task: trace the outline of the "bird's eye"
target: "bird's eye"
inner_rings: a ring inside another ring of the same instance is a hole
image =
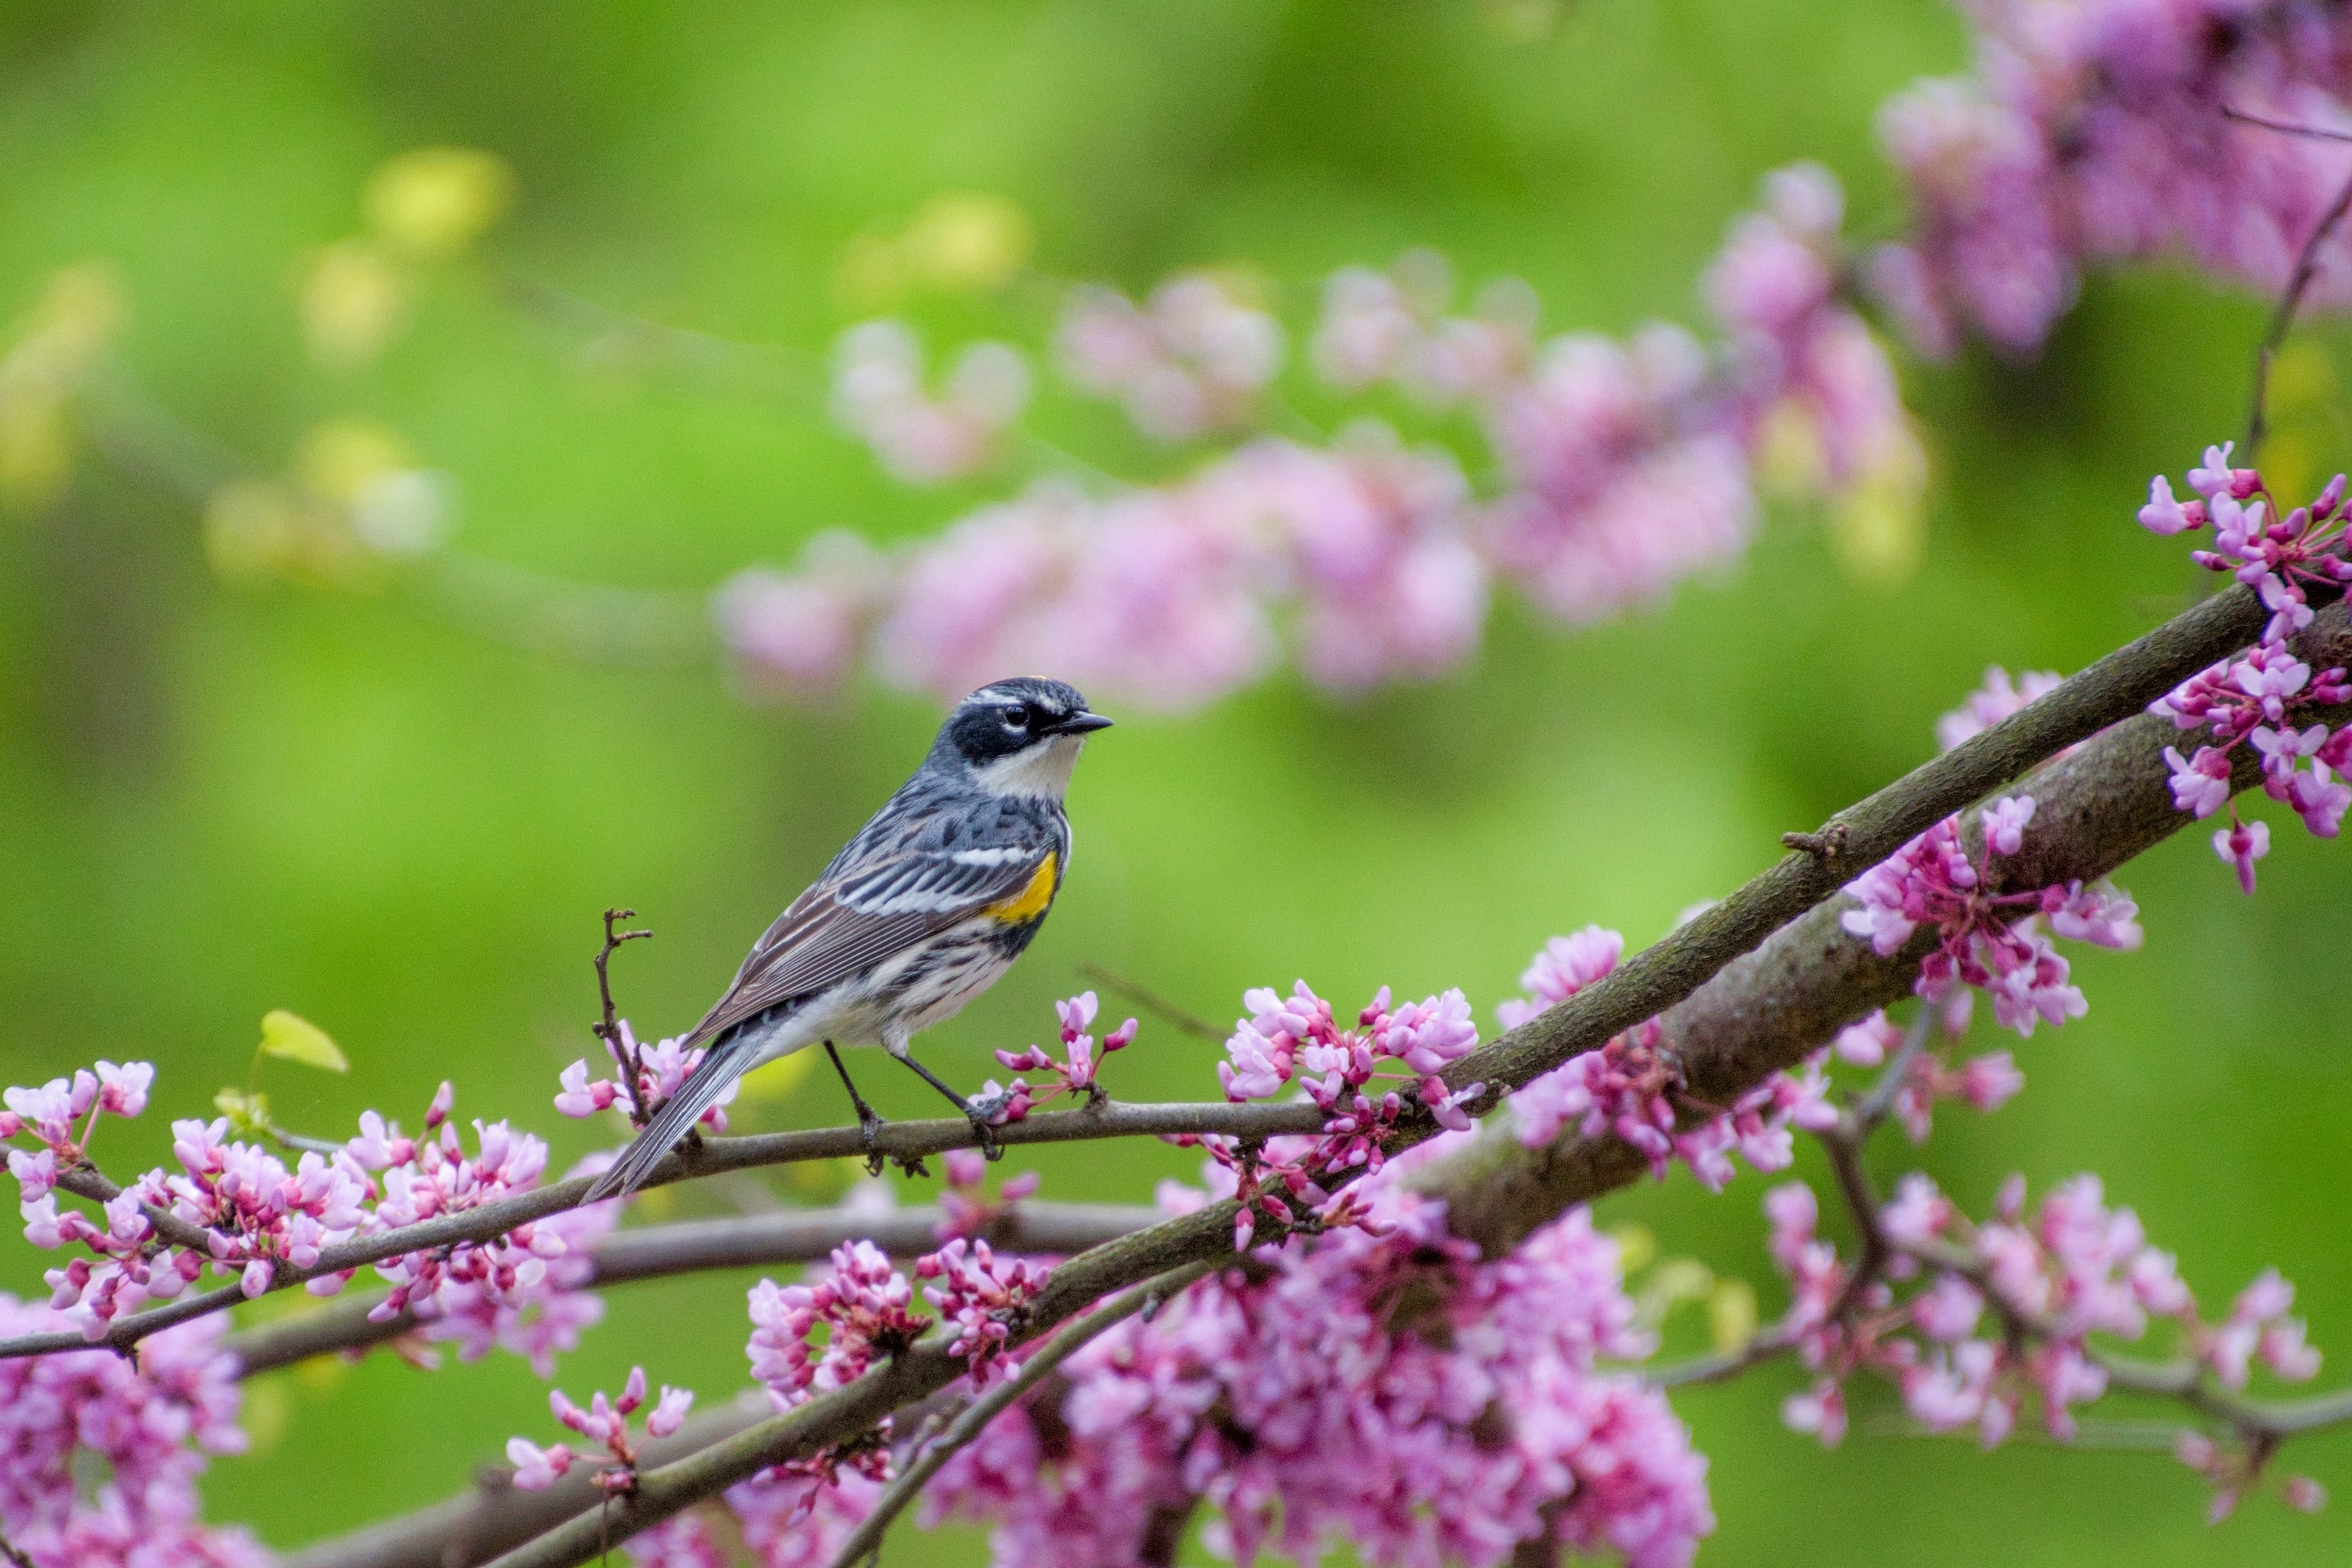
[[[1013,704],[1002,709],[1002,718],[1004,727],[1010,731],[1025,731],[1031,723],[1031,711],[1025,704]]]

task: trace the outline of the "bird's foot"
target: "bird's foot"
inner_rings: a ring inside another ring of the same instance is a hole
[[[997,1135],[997,1125],[1009,1097],[999,1096],[987,1098],[974,1097],[965,1102],[965,1112],[978,1140],[980,1149],[986,1160],[992,1162],[1003,1158],[1003,1147]]]
[[[861,1100],[857,1105],[861,1143],[869,1177],[881,1175],[888,1162],[887,1156],[880,1150],[878,1135],[886,1121]]]

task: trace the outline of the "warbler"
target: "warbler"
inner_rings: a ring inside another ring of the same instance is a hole
[[[1073,837],[1063,802],[1087,735],[1111,725],[1069,685],[1024,677],[993,682],[964,699],[944,723],[921,765],[753,946],[731,984],[682,1043],[709,1042],[707,1055],[592,1190],[592,1199],[633,1192],[733,1081],[753,1068],[821,1042],[847,1089],[871,1154],[880,1121],[855,1088],[835,1045],[879,1045],[947,1096],[993,1149],[987,1115],[908,1054],[913,1036],[955,1014],[1001,977],[1034,938],[1054,901],[1069,864]]]

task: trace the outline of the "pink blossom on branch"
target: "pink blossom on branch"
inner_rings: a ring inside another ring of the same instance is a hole
[[[1285,1243],[1255,1272],[1230,1271],[1196,1285],[1150,1320],[1129,1319],[1072,1357],[1047,1404],[1015,1406],[947,1465],[931,1489],[927,1518],[969,1517],[994,1523],[996,1557],[1044,1568],[1134,1561],[1155,1517],[1206,1505],[1211,1548],[1246,1563],[1265,1551],[1309,1561],[1338,1541],[1381,1568],[1443,1560],[1495,1568],[1521,1542],[1549,1537],[1580,1552],[1613,1552],[1639,1568],[1679,1568],[1712,1525],[1700,1460],[1660,1396],[1601,1361],[1649,1353],[1617,1277],[1615,1247],[1579,1208],[1491,1264],[1444,1230],[1441,1210],[1385,1174],[1365,1181],[1374,1225]],[[1418,1150],[1389,1166],[1392,1173],[1425,1157]]]
[[[1205,271],[1175,276],[1159,286],[1141,308],[1108,287],[1088,286],[1074,290],[1065,307],[1054,346],[1065,376],[1083,390],[1120,400],[1139,430],[1156,440],[1179,443],[1237,424],[1250,415],[1258,394],[1280,368],[1285,355],[1284,333],[1273,317],[1245,300],[1232,279]]]
[[[1736,1173],[1730,1156],[1736,1150],[1759,1170],[1783,1170],[1793,1160],[1793,1129],[1822,1131],[1837,1121],[1823,1072],[1825,1051],[1813,1054],[1801,1073],[1781,1073],[1685,1131],[1680,1128],[1684,1110],[1709,1110],[1683,1096],[1679,1068],[1663,1048],[1663,1029],[1654,1018],[1535,1079],[1507,1099],[1517,1137],[1529,1148],[1548,1143],[1571,1126],[1586,1138],[1612,1132],[1646,1157],[1654,1175],[1663,1180],[1671,1161],[1682,1159],[1707,1188],[1719,1191]],[[1515,1027],[1612,972],[1623,949],[1621,934],[1593,925],[1570,937],[1553,938],[1521,976],[1533,999],[1504,1002],[1497,1012],[1507,1027]]]
[[[507,1453],[516,1468],[512,1483],[521,1489],[545,1489],[578,1462],[597,1465],[596,1486],[610,1496],[635,1490],[638,1458],[645,1438],[673,1436],[683,1424],[696,1396],[691,1391],[663,1386],[657,1402],[645,1420],[643,1437],[633,1432],[629,1418],[646,1403],[647,1381],[641,1366],[635,1366],[617,1399],[598,1389],[586,1408],[574,1404],[559,1389],[550,1390],[550,1406],[557,1421],[604,1452],[600,1458],[561,1443],[544,1449],[519,1436],[509,1442]]]
[[[1224,1136],[1180,1136],[1171,1142],[1205,1147],[1242,1207],[1236,1220],[1236,1247],[1247,1247],[1260,1217],[1285,1224],[1311,1209],[1326,1226],[1359,1223],[1362,1211],[1348,1197],[1334,1202],[1323,1183],[1336,1173],[1359,1170],[1376,1174],[1386,1161],[1391,1131],[1405,1109],[1400,1088],[1412,1086],[1442,1127],[1465,1132],[1472,1124],[1462,1106],[1484,1091],[1483,1081],[1451,1090],[1438,1072],[1475,1047],[1479,1037],[1460,991],[1395,1005],[1386,986],[1358,1014],[1355,1028],[1341,1027],[1328,1002],[1315,994],[1302,979],[1288,998],[1266,987],[1244,994],[1252,1016],[1239,1021],[1216,1073],[1228,1100],[1238,1102],[1295,1089],[1323,1110],[1328,1118],[1321,1136],[1270,1139],[1261,1150]]]
[[[1909,188],[1914,220],[1908,237],[1873,257],[1867,277],[1923,353],[1949,353],[1964,328],[2016,354],[2033,351],[2074,300],[2088,268],[2182,253],[2207,269],[2276,297],[2346,174],[2342,148],[2223,119],[2221,107],[2340,131],[2352,127],[2344,101],[2352,92],[2340,15],[2297,0],[2190,0],[2170,5],[2088,0],[2062,8],[2001,5],[1971,8],[1978,63],[1967,78],[1918,82],[1881,111],[1881,136]],[[2340,243],[2324,249],[2310,298],[2322,305],[2352,301],[2352,271]]]
[[[992,460],[1031,395],[1027,363],[1016,350],[1001,342],[980,342],[966,349],[949,372],[943,390],[936,397],[925,387],[922,349],[912,330],[900,321],[886,320],[864,322],[845,331],[835,346],[832,400],[834,416],[843,427],[865,441],[886,468],[906,482],[929,485],[968,476]]]
[[[1015,1099],[1024,1115],[1030,1105],[1045,1102],[1062,1092],[1085,1093],[1091,1099],[1102,1094],[1096,1078],[1100,1063],[1096,1037],[1088,1033],[1099,1007],[1092,990],[1055,1004],[1064,1054],[1057,1058],[1035,1044],[1018,1053],[1000,1048],[994,1053],[1001,1065],[1015,1072],[1048,1073],[1057,1081],[1044,1093],[1032,1095],[1025,1079],[1016,1078],[1008,1089],[984,1091],[982,1099],[1003,1095]],[[1100,1039],[1100,1055],[1106,1057],[1128,1047],[1137,1035],[1138,1021],[1131,1017]]]
[[[1773,1259],[1790,1280],[1793,1300],[1783,1328],[1819,1382],[1783,1411],[1790,1426],[1833,1444],[1842,1427],[1841,1380],[1867,1369],[1895,1384],[1910,1415],[1932,1432],[1973,1429],[1988,1448],[2005,1440],[2028,1405],[2038,1405],[2045,1429],[2063,1442],[2076,1435],[2074,1407],[2101,1396],[2107,1382],[2089,1335],[2140,1340],[2153,1318],[2175,1321],[2184,1347],[2227,1387],[2242,1388],[2254,1358],[2288,1381],[2315,1376],[2319,1357],[2305,1344],[2302,1321],[2287,1316],[2294,1292],[2270,1270],[2242,1293],[2222,1322],[2207,1325],[2169,1256],[2151,1246],[2131,1210],[2108,1208],[2098,1179],[2085,1174],[2062,1184],[2029,1216],[2021,1177],[2005,1184],[1986,1220],[1972,1225],[1925,1174],[1906,1175],[1874,1223],[1898,1256],[1887,1277],[1864,1289],[1843,1317],[1831,1310],[1846,1299],[1851,1272],[1816,1231],[1817,1204],[1801,1183],[1777,1188],[1766,1200]]]
[[[635,1053],[639,1068],[638,1095],[648,1110],[656,1109],[676,1092],[707,1055],[706,1047],[680,1048],[678,1038],[666,1038],[649,1046],[638,1046],[626,1019],[619,1021],[620,1045],[604,1044],[614,1068],[613,1078],[590,1080],[584,1058],[565,1068],[560,1076],[562,1090],[553,1100],[554,1109],[567,1117],[586,1118],[609,1109],[629,1113],[635,1107],[623,1080],[628,1054]],[[740,1084],[730,1083],[698,1121],[714,1132],[724,1132],[729,1121],[723,1107],[734,1101]]]
[[[2341,668],[2315,671],[2294,655],[2286,640],[2311,621],[2310,590],[2337,591],[2352,580],[2352,560],[2346,557],[2345,477],[2337,474],[2310,503],[2284,511],[2259,470],[2231,467],[2230,443],[2206,449],[2203,464],[2187,476],[2200,500],[2173,507],[2168,480],[2158,475],[2139,521],[2160,534],[2213,526],[2216,550],[2191,552],[2198,563],[2253,587],[2272,613],[2260,642],[2242,657],[2216,663],[2149,707],[2181,731],[2210,741],[2185,757],[2179,748],[2165,749],[2175,805],[2202,819],[2228,807],[2231,822],[2211,837],[2217,857],[2232,867],[2244,891],[2255,890],[2254,865],[2271,847],[2267,824],[2241,821],[2231,797],[2234,758],[2242,745],[2261,756],[2264,794],[2292,808],[2315,837],[2336,837],[2352,798],[2352,784],[2338,776],[2352,765],[2352,729],[2300,723],[2299,714],[2352,700],[2352,678]]]
[[[0,1534],[37,1568],[262,1568],[269,1556],[245,1531],[205,1526],[195,1484],[210,1455],[243,1452],[247,1437],[236,1423],[241,1403],[236,1360],[219,1347],[228,1320],[215,1315],[160,1331],[145,1341],[136,1360],[97,1349],[1,1362],[0,1365]],[[0,1295],[0,1333],[46,1332],[78,1326],[58,1310]]]
[[[1730,336],[1712,346],[1678,327],[1650,325],[1622,343],[1586,333],[1535,343],[1535,304],[1522,286],[1490,289],[1473,318],[1444,315],[1449,289],[1426,258],[1333,279],[1315,356],[1327,376],[1351,388],[1392,379],[1426,401],[1470,400],[1504,481],[1497,494],[1474,498],[1454,460],[1359,420],[1326,447],[1261,436],[1165,484],[1093,497],[1056,480],[973,512],[885,563],[866,551],[846,571],[813,558],[797,572],[742,574],[713,605],[721,635],[753,686],[822,697],[862,658],[893,685],[957,694],[1018,667],[1158,707],[1194,707],[1263,676],[1287,640],[1311,679],[1340,693],[1445,673],[1475,654],[1493,581],[1509,582],[1555,617],[1581,624],[1658,601],[1689,576],[1735,562],[1756,521],[1752,468],[1768,461],[1809,494],[1834,498],[1916,487],[1921,458],[1885,353],[1851,306],[1839,234],[1842,197],[1825,170],[1802,164],[1767,179],[1764,210],[1735,226],[1706,289]],[[1220,431],[1246,436],[1281,358],[1281,330],[1223,279],[1194,272],[1169,279],[1140,307],[1106,289],[1074,289],[1056,342],[1065,370],[1084,387],[1121,399],[1146,431],[1174,440]],[[898,410],[920,382],[907,343],[868,324],[859,381],[893,390],[877,405]]]

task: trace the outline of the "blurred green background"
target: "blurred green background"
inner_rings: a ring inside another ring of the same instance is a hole
[[[1845,179],[1857,229],[1890,233],[1901,217],[1871,133],[1874,107],[1908,79],[1965,64],[1965,30],[1937,0],[1607,0],[1019,3],[167,5],[11,0],[0,19],[0,310],[27,308],[60,266],[102,258],[129,302],[121,358],[190,426],[273,472],[324,419],[380,420],[454,481],[462,551],[558,578],[693,594],[827,527],[912,537],[999,489],[907,490],[828,426],[805,366],[873,302],[844,297],[843,256],[949,190],[1000,194],[1034,223],[1038,270],[1140,289],[1178,265],[1247,262],[1297,327],[1329,268],[1434,244],[1471,279],[1513,271],[1541,291],[1548,331],[1698,317],[1693,280],[1765,169],[1811,155]],[[922,700],[866,689],[818,713],[740,701],[711,661],[604,664],[518,648],[502,611],[420,592],[221,584],[207,566],[197,506],[152,477],[85,455],[53,505],[0,527],[0,1079],[33,1082],[102,1055],[160,1064],[156,1110],[100,1140],[110,1163],[162,1157],[167,1121],[245,1078],[262,1012],[290,1007],[335,1035],[355,1063],[347,1080],[273,1063],[260,1079],[289,1124],[338,1135],[371,1104],[414,1122],[445,1075],[465,1116],[520,1118],[573,1159],[604,1133],[551,1112],[556,1070],[588,1051],[598,911],[626,902],[660,933],[616,961],[623,1007],[651,1033],[690,1022],[761,928],[912,764],[939,714]],[[1777,510],[1746,566],[1652,615],[1570,636],[1505,602],[1475,666],[1441,684],[1341,706],[1286,676],[1193,718],[1129,716],[1089,754],[1072,801],[1083,848],[1057,913],[1017,972],[926,1046],[950,1079],[976,1081],[992,1047],[1039,1039],[1091,960],[1224,1019],[1245,986],[1306,977],[1336,999],[1463,985],[1486,1020],[1545,936],[1598,921],[1641,942],[1770,861],[1777,840],[1914,764],[1986,664],[2074,669],[2184,602],[2180,553],[2129,525],[2147,478],[2236,427],[2263,306],[2183,275],[2098,279],[2038,363],[1906,367],[1935,462],[1923,565],[1905,583],[1865,588],[1840,576],[1816,518]],[[2352,1250],[2344,1247],[2346,851],[2287,829],[2249,901],[2191,832],[2127,870],[2149,933],[2141,954],[2078,953],[2090,1016],[2017,1047],[2030,1088],[1997,1118],[1948,1110],[1924,1163],[1979,1213],[2002,1173],[2103,1173],[2215,1310],[2266,1263],[2298,1281],[2320,1346],[2352,1350]],[[1878,1397],[1835,1454],[1779,1426],[1790,1368],[1675,1398],[1712,1463],[1720,1563],[2340,1562],[2352,1512],[2298,1517],[2265,1498],[2209,1531],[2200,1482],[2160,1453],[1904,1438]],[[510,1357],[424,1375],[383,1356],[256,1380],[251,1456],[215,1465],[208,1507],[289,1546],[439,1498],[518,1432],[550,1436],[541,1386]],[[516,171],[516,205],[468,263],[420,273],[401,333],[362,366],[325,369],[307,356],[295,299],[318,248],[358,231],[362,184],[386,156],[434,142],[490,149]],[[743,1382],[741,1278],[629,1287],[559,1383],[614,1387],[633,1361],[716,1402]],[[581,363],[578,340],[502,294],[499,278],[550,287],[665,323],[795,352],[764,379]],[[1748,1174],[1718,1198],[1679,1178],[1601,1205],[1779,1300]],[[1016,1153],[1060,1196],[1141,1198],[1189,1157],[1143,1143]],[[1124,1097],[1203,1097],[1215,1049],[1150,1021],[1111,1076]],[[936,347],[981,331],[1039,340],[1047,293],[902,299]],[[1103,410],[1048,391],[1033,419],[1065,446],[1129,475],[1168,468]],[[2324,331],[2305,349],[2281,450],[2343,451]],[[837,1093],[815,1080],[738,1125],[835,1123]],[[2299,1445],[2287,1463],[2345,1490],[2352,1437]],[[910,1076],[866,1074],[886,1115],[926,1110]],[[898,1549],[906,1561],[981,1562],[968,1531]],[[37,1293],[40,1257],[0,1243],[0,1285]],[[1889,1181],[1914,1157],[1889,1134],[1875,1152]],[[835,1172],[776,1190],[821,1202]],[[1338,413],[1293,374],[1310,416]]]

